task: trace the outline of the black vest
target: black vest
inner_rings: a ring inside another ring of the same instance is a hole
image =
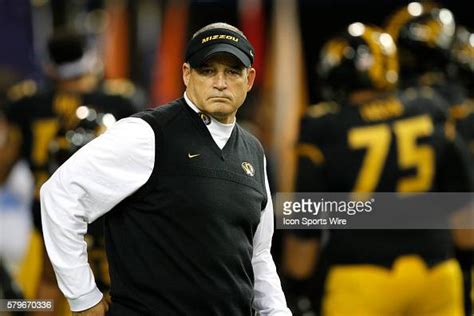
[[[186,105],[183,98],[164,106],[134,115],[148,122],[155,132],[156,156],[154,169],[150,178],[145,185],[106,215],[106,244],[110,268],[112,301],[111,315],[251,315],[252,308],[254,276],[251,262],[253,250],[253,238],[260,220],[261,213],[267,202],[264,177],[263,150],[258,140],[236,124],[231,136],[223,149],[219,149],[199,115]]]

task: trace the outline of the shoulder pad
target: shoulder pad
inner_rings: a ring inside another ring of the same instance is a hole
[[[24,80],[14,85],[8,89],[7,94],[7,98],[11,101],[13,102],[18,101],[24,98],[32,96],[37,93],[38,87],[35,81],[31,80]]]
[[[411,87],[404,90],[404,91],[400,94],[408,100],[413,100],[419,98],[432,99],[441,98],[441,97],[432,87],[426,86],[418,86],[416,87]]]
[[[447,102],[437,91],[430,87],[421,87],[417,88],[411,88],[404,90],[400,96],[402,99],[404,104],[408,104],[407,108],[414,109],[418,111],[428,111],[432,115],[439,115],[445,117],[449,114],[447,112],[449,105]]]
[[[130,81],[126,79],[113,79],[111,80],[107,80],[103,82],[103,89],[104,93],[111,95],[119,95],[125,97],[131,97],[135,94],[136,90],[136,88],[134,84]]]
[[[306,111],[306,115],[313,118],[316,118],[324,116],[328,114],[334,113],[338,113],[340,109],[340,107],[337,103],[333,102],[320,102],[320,103],[313,105],[309,106],[307,110]]]

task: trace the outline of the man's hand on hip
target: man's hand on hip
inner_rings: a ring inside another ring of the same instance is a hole
[[[105,314],[109,309],[109,305],[107,301],[103,298],[98,304],[86,310],[78,312],[73,312],[72,315],[75,316],[105,316]]]

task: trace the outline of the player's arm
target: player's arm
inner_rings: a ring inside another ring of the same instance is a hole
[[[469,156],[466,145],[461,140],[457,139],[450,144],[452,153],[449,155],[453,157],[450,164],[446,171],[453,179],[458,178],[458,187],[455,189],[460,192],[470,192],[468,203],[462,207],[453,214],[451,219],[454,227],[466,227],[465,223],[470,223],[470,229],[453,229],[453,239],[456,246],[462,251],[473,252],[474,248],[474,201],[472,193],[474,190],[474,167],[471,161],[469,161]]]
[[[466,143],[456,134],[449,137],[442,159],[438,167],[438,173],[439,175],[437,181],[440,184],[442,192],[472,192],[474,187],[474,172],[473,167],[469,160],[469,154]],[[454,127],[449,129],[453,131]]]
[[[318,260],[320,249],[320,243],[321,231],[312,229],[305,230],[297,229],[284,231],[283,239],[282,260],[282,280],[285,292],[287,296],[289,306],[296,311],[301,310],[298,303],[301,299],[309,297],[311,289],[311,280],[314,275]],[[296,192],[326,192],[324,177],[324,166],[322,154],[318,148],[310,143],[300,143],[297,148],[298,156],[298,164],[296,180]]]
[[[283,230],[282,249],[282,281],[285,292],[290,308],[297,313],[302,313],[310,311],[312,307],[304,307],[302,310],[299,302],[303,299],[308,299],[310,295],[311,278],[314,274],[319,252],[321,230]],[[317,131],[318,124],[317,120],[308,115],[303,118],[301,125],[298,143],[295,149],[297,156],[297,168],[295,180],[295,188],[297,192],[326,192],[327,190],[324,175],[325,170],[323,153],[314,140],[319,139],[314,136],[321,134]]]
[[[473,223],[474,213],[472,194],[474,187],[474,173],[473,166],[469,159],[469,155],[466,143],[454,132],[454,127],[447,124],[445,129],[452,132],[447,133],[448,141],[445,152],[440,163],[437,182],[442,186],[440,191],[447,192],[466,192],[466,199],[459,199],[459,205],[452,205],[455,209],[451,217],[451,222],[453,226],[453,239],[457,247],[462,250],[473,251],[474,247],[474,229],[456,229],[456,227],[465,227],[467,223]]]
[[[284,288],[291,307],[295,310],[299,310],[298,303],[300,299],[309,295],[311,284],[311,278],[314,274],[317,265],[320,248],[320,243],[321,231],[312,229],[304,230],[285,230],[283,237],[282,262],[282,268]],[[325,173],[325,158],[323,152],[315,141],[317,136],[321,135],[317,130],[318,124],[311,117],[305,117],[302,121],[300,132],[299,141],[296,150],[298,158],[298,162],[295,183],[295,188],[297,192],[326,192],[328,191]]]
[[[299,139],[296,149],[298,160],[295,184],[295,188],[297,192],[328,192],[325,170],[325,157],[323,152],[316,140],[321,136],[319,118],[313,119],[310,114],[302,118]],[[287,283],[296,283],[299,281],[308,279],[313,273],[316,263],[319,250],[319,241],[321,234],[320,230],[289,230],[285,232],[283,244],[283,261],[282,263]]]
[[[41,188],[42,223],[44,239],[48,254],[55,271],[59,287],[68,300],[73,312],[85,311],[99,303],[103,296],[96,286],[93,274],[87,260],[87,246],[83,236],[87,231],[87,225],[110,210],[121,201],[146,183],[153,169],[155,156],[154,133],[151,127],[144,121],[138,118],[128,118],[118,122],[109,130],[82,148],[61,166]]]
[[[287,279],[300,280],[307,280],[312,274],[315,267],[319,250],[319,241],[321,234],[321,230],[292,230],[286,232],[283,244],[283,270]],[[324,179],[324,157],[322,151],[314,144],[307,142],[302,142],[297,145],[298,163],[295,188],[297,192],[323,192],[327,191]]]
[[[274,229],[274,216],[272,200],[266,170],[266,159],[264,162],[266,191],[268,199],[267,205],[262,213],[260,222],[256,231],[253,242],[254,246],[252,261],[254,273],[254,292],[255,296],[253,304],[255,309],[263,316],[272,315],[291,315],[290,311],[287,307],[285,298],[281,286],[280,280],[270,251],[272,238]]]

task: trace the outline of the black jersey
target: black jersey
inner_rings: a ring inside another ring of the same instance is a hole
[[[456,140],[454,128],[448,124],[445,106],[438,103],[428,88],[379,99],[362,105],[324,103],[311,107],[302,121],[298,148],[299,160],[297,183],[297,192],[418,192],[443,191],[468,191],[470,187],[466,157]],[[397,256],[404,254],[418,254],[424,257],[427,262],[434,263],[449,257],[451,250],[449,232],[436,230],[423,231],[389,230],[339,230],[331,232],[327,251],[333,262],[346,263],[373,263],[390,265]]]
[[[456,130],[461,138],[466,144],[470,152],[471,164],[474,164],[474,99],[469,97],[469,93],[460,81],[454,80],[448,81],[437,78],[431,80],[427,80],[413,84],[412,89],[418,89],[422,88],[431,89],[439,96],[437,98],[442,99],[438,102],[444,102],[448,112],[448,118],[454,123]]]

